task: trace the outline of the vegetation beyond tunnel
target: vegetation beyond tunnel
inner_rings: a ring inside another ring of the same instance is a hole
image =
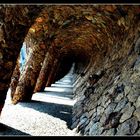
[[[77,131],[84,135],[120,135],[118,134],[131,135],[140,134],[139,121],[140,121],[139,108],[139,93],[135,95],[139,90],[139,63],[140,45],[139,41],[140,31],[140,5],[43,5],[33,6],[9,5],[1,5],[0,14],[1,12],[0,37],[0,66],[1,70],[0,75],[0,111],[2,110],[8,89],[10,84],[11,91],[12,103],[31,101],[33,94],[44,90],[46,86],[51,86],[51,84],[65,76],[74,64],[74,74],[73,84],[75,97],[78,101],[73,108],[73,123],[71,128],[77,128]],[[25,65],[22,71],[19,70],[19,54],[23,41],[27,44],[26,48],[28,51]],[[124,132],[124,129],[128,126],[129,126]]]

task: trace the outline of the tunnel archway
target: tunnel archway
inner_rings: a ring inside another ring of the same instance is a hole
[[[139,75],[139,67],[138,69],[139,60],[139,6],[98,5],[80,5],[76,6],[70,5],[63,6],[59,5],[52,5],[50,6],[46,6],[44,11],[39,16],[36,20],[35,24],[30,28],[33,22],[37,15],[35,15],[31,19],[35,6],[28,11],[28,7],[15,7],[9,8],[12,13],[13,20],[8,20],[9,12],[2,11],[4,22],[4,28],[2,25],[3,36],[1,42],[1,51],[0,55],[2,60],[0,64],[3,72],[1,74],[2,79],[0,85],[1,109],[2,109],[12,73],[18,56],[21,45],[29,28],[29,32],[33,34],[28,39],[34,40],[33,47],[24,71],[20,77],[12,99],[14,104],[15,104],[21,101],[30,101],[32,97],[36,84],[39,85],[36,90],[40,91],[44,89],[45,86],[49,86],[57,80],[61,79],[69,70],[73,63],[75,63],[75,70],[74,93],[79,96],[79,104],[81,105],[80,112],[76,111],[78,102],[75,107],[73,128],[77,127],[77,129],[83,133],[91,135],[97,134],[110,133],[105,129],[111,129],[111,133],[118,134],[115,132],[121,133],[118,129],[123,130],[125,123],[138,124],[139,120],[138,116],[139,104],[138,106],[139,98],[132,100],[128,91],[128,85],[136,90],[140,87],[137,86],[138,80],[135,75]],[[131,109],[130,114],[125,110],[121,110],[123,113],[117,113],[120,111],[116,106],[121,104],[121,98],[125,98],[123,108],[128,102]],[[113,104],[115,113],[111,111],[109,115],[106,108],[109,108],[109,104]],[[15,12],[19,10],[19,14],[24,22],[18,18],[13,16]],[[135,134],[139,128],[137,126],[131,134]],[[100,114],[104,115],[103,112],[107,113],[108,116],[101,117]],[[95,126],[101,130],[101,132],[94,130]],[[129,78],[124,72],[128,71]],[[121,114],[126,114],[129,115],[127,117]],[[113,119],[117,120],[114,125]],[[132,122],[126,121],[128,119],[132,120]],[[95,119],[94,123],[90,120]],[[105,107],[101,102],[103,100]],[[114,85],[113,89],[109,89]],[[130,102],[134,102],[133,106]],[[127,134],[131,132],[123,132]],[[16,48],[17,51],[12,51]],[[40,84],[41,80],[45,82],[41,83]],[[91,122],[92,126],[88,123]],[[21,37],[20,33],[23,33]],[[17,37],[20,40],[16,40]],[[120,96],[119,93],[123,93]],[[124,78],[126,75],[127,79]],[[5,55],[7,53],[10,55]]]

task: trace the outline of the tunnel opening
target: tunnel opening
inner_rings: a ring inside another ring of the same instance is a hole
[[[12,98],[13,104],[17,104],[17,108],[21,106],[29,108],[27,112],[34,111],[39,111],[45,113],[50,113],[43,108],[48,105],[48,110],[54,107],[55,112],[50,112],[51,116],[63,118],[63,115],[72,113],[72,124],[71,129],[75,128],[83,135],[118,135],[122,134],[127,135],[139,135],[139,73],[139,11],[139,6],[98,5],[60,6],[47,6],[43,13],[37,18],[35,23],[29,30],[30,34],[27,43],[31,44],[31,53],[21,76],[17,77],[18,82],[11,96]],[[12,59],[18,57],[19,46],[24,39],[24,37],[20,36],[20,31],[16,30],[19,26],[25,36],[24,27],[26,28],[31,21],[26,23],[31,17],[28,20],[28,14],[25,16],[21,16],[21,19],[27,18],[24,22],[18,18],[14,17],[11,24],[7,17],[4,21],[6,22],[3,35],[6,35],[7,40],[1,40],[0,68],[5,71],[0,73],[2,79],[0,82],[0,103],[2,103],[1,109],[3,106],[4,98],[4,94],[8,87],[8,82],[16,60]],[[74,103],[66,99],[64,103],[71,104],[67,106],[73,106],[72,111],[66,110],[61,106],[59,110],[60,116],[56,114],[55,105],[54,100],[50,99],[56,94],[59,95],[59,105],[62,104],[62,97],[76,99]],[[23,6],[23,10],[22,12],[22,6],[17,9],[19,15],[28,12],[28,8]],[[36,84],[40,85],[37,92],[34,92]],[[69,71],[73,66],[74,72],[69,76]],[[15,70],[20,68],[20,64],[16,64]],[[48,103],[49,101],[54,103],[50,107]],[[44,88],[48,91],[45,94]],[[109,122],[108,119],[111,115],[111,119]],[[69,80],[71,75],[73,80]],[[33,114],[30,118],[35,118]],[[9,36],[13,36],[14,37],[9,39]],[[7,11],[5,16],[9,15]],[[14,26],[14,20],[17,26]],[[42,85],[41,81],[45,81]],[[18,38],[17,43],[15,38]],[[10,54],[6,55],[5,56],[6,52]],[[61,87],[63,84],[63,90]],[[47,98],[47,104],[45,103]],[[14,39],[16,43],[14,44]]]
[[[86,52],[82,52],[82,53],[80,52],[79,54],[71,53],[73,54],[67,53],[67,56],[65,56],[61,55],[63,56],[60,61],[60,67],[56,75],[55,81],[56,81],[62,78],[66,75],[67,75],[71,68],[73,67],[74,71],[73,70],[73,74],[77,75],[80,74],[83,76],[84,76],[84,71],[87,67],[90,61],[90,57],[89,55],[87,56]]]
[[[60,67],[57,73],[54,81],[58,81],[59,80],[69,73],[70,69],[71,69],[74,62],[73,63],[73,58],[69,57],[63,57],[65,58],[61,59],[60,63]]]

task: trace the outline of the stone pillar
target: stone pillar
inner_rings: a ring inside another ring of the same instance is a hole
[[[15,104],[19,102],[20,101],[30,101],[34,90],[34,88],[36,84],[37,79],[42,66],[41,63],[43,63],[44,58],[47,50],[47,48],[44,43],[45,42],[39,42],[33,49],[31,54],[30,55],[25,67],[25,68],[19,80],[19,82],[16,89],[14,96],[12,100],[13,104]]]

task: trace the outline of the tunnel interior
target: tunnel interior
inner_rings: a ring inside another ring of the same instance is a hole
[[[39,92],[43,92],[47,86],[49,89],[49,87],[62,79],[68,74],[72,67],[74,67],[72,88],[74,94],[73,98],[77,101],[73,107],[72,118],[72,129],[76,128],[82,135],[118,135],[122,134],[127,135],[140,135],[139,126],[140,121],[139,114],[139,81],[139,46],[140,30],[139,26],[140,12],[140,7],[135,5],[131,6],[127,5],[63,5],[48,5],[40,8],[41,10],[33,21],[26,22],[32,18],[33,11],[25,16],[21,15],[21,19],[15,16],[12,21],[19,25],[16,27],[11,23],[5,19],[6,24],[4,30],[7,33],[2,33],[3,37],[7,35],[7,40],[3,39],[7,44],[1,44],[2,48],[0,54],[1,62],[0,60],[1,68],[5,70],[1,74],[3,83],[0,83],[0,91],[4,91],[0,99],[6,98],[4,94],[10,84],[12,104],[16,104],[20,102],[29,102],[32,100],[32,96]],[[26,44],[26,63],[21,71],[21,56],[19,51],[22,46],[23,42]],[[28,7],[20,6],[19,10],[23,14],[28,11]],[[18,40],[14,45],[14,40],[19,36]],[[9,59],[13,56],[18,59]],[[15,34],[10,35],[12,31],[14,32],[15,29]],[[24,32],[23,37],[19,34]],[[13,38],[8,38],[8,37],[13,35]],[[6,57],[5,52],[9,53]],[[9,26],[12,25],[11,30],[10,30]],[[9,15],[7,11],[5,15]],[[21,27],[18,31],[17,27]],[[22,17],[24,22],[21,21]]]

